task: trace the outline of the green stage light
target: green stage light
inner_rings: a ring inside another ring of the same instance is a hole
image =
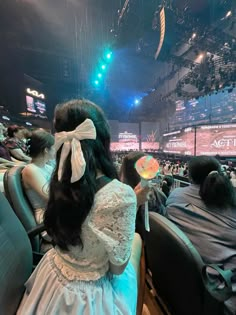
[[[112,52],[108,52],[106,55],[106,58],[110,60],[112,55]]]

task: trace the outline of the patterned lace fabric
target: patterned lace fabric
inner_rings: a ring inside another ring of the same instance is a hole
[[[109,268],[109,262],[115,265],[122,265],[129,259],[131,252],[131,246],[135,231],[136,207],[136,196],[133,189],[117,180],[113,180],[97,192],[95,196],[94,204],[89,215],[83,225],[82,231],[83,249],[80,246],[70,247],[68,252],[63,252],[57,247],[48,253],[51,263],[57,274],[68,281],[80,280],[85,281],[98,280],[106,274]]]

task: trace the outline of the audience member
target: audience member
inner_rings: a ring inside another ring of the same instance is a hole
[[[230,174],[231,179],[230,179],[233,186],[234,187],[236,188],[236,170],[234,169],[233,169]]]
[[[162,191],[165,195],[167,198],[169,195],[174,182],[174,180],[173,176],[167,175],[165,176],[164,176],[161,187]]]
[[[49,198],[48,192],[48,188],[51,177],[53,170],[51,166],[46,163],[55,158],[54,141],[54,137],[49,133],[41,129],[33,132],[31,136],[28,140],[28,146],[29,154],[32,159],[30,164],[29,164],[23,169],[22,174],[23,183],[25,190],[25,192],[34,210],[36,222],[39,224],[43,223],[45,209]],[[45,231],[41,234],[45,240],[49,240],[48,236]]]
[[[233,289],[234,293],[233,297],[226,301],[226,305],[225,314],[235,314],[236,310],[236,216],[236,206],[234,189],[229,179],[222,171],[220,163],[214,157],[200,156],[191,159],[189,163],[189,176],[191,183],[189,187],[175,189],[170,195],[166,203],[167,207],[166,209],[168,218],[183,230],[197,249],[202,257],[205,263],[222,265],[224,269],[230,269],[234,272],[233,283]]]
[[[136,249],[136,244],[133,240],[135,230],[136,206],[136,196],[130,187],[118,181],[116,170],[112,162],[110,151],[110,137],[108,124],[100,108],[86,100],[75,100],[58,106],[55,111],[55,127],[56,168],[51,181],[48,206],[45,213],[45,223],[48,233],[51,237],[55,247],[46,253],[35,271],[26,284],[26,291],[18,312],[23,315],[34,314],[86,314],[136,314],[137,290],[137,280],[131,253],[132,241]],[[100,181],[104,182],[102,188],[98,185]]]
[[[27,154],[27,147],[23,140],[25,136],[24,132],[25,128],[17,126],[18,125],[13,125],[8,127],[7,131],[8,137],[5,139],[4,144],[8,149],[9,150],[11,155],[16,159],[20,161],[29,162],[31,161],[31,159]]]
[[[149,211],[157,212],[163,214],[165,208],[164,206],[166,199],[165,195],[159,190],[154,186],[143,188],[141,186],[141,177],[137,172],[135,168],[135,163],[142,157],[146,155],[145,153],[141,152],[131,152],[125,156],[122,163],[121,168],[120,175],[121,181],[127,184],[134,189],[137,197],[138,203],[138,209],[136,223],[136,230],[144,239],[145,231],[145,222],[144,218],[145,214],[144,207],[145,201],[148,200]]]

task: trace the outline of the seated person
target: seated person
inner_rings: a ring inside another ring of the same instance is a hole
[[[10,155],[8,150],[2,142],[0,142],[0,167],[6,168],[11,167],[18,165],[24,165],[25,163],[26,162],[16,161],[18,160],[13,160]]]
[[[25,192],[35,212],[35,218],[37,223],[40,224],[43,222],[44,214],[48,199],[48,187],[51,177],[53,169],[50,165],[47,164],[50,160],[54,158],[55,154],[54,149],[54,137],[49,133],[41,129],[34,131],[29,139],[28,138],[29,154],[32,159],[31,163],[29,164],[23,169],[22,174],[23,185],[25,189]]]
[[[236,188],[236,170],[234,169],[233,169],[230,174],[230,179],[233,186],[234,187]]]
[[[145,153],[141,152],[131,152],[125,156],[121,165],[120,178],[122,182],[132,187],[135,192],[137,197],[138,209],[136,223],[136,230],[143,238],[145,233],[144,226],[144,204],[147,199],[148,201],[149,211],[157,212],[163,215],[165,210],[164,204],[165,206],[166,197],[163,192],[159,190],[154,186],[150,188],[146,187],[147,188],[141,188],[141,177],[137,172],[135,168],[135,163],[142,157],[146,155]]]
[[[236,310],[236,205],[234,189],[229,179],[222,171],[221,166],[215,158],[206,156],[199,156],[191,159],[189,163],[189,177],[191,185],[184,188],[177,188],[172,192],[167,200],[166,205],[167,217],[173,222],[187,235],[202,257],[204,262],[210,264],[218,264],[226,270],[230,269],[234,272],[233,283],[234,296],[225,302],[225,314],[235,314]]]
[[[12,161],[10,154],[8,150],[2,142],[0,142],[0,155],[1,161],[13,162]]]
[[[174,179],[173,176],[167,175],[165,176],[164,176],[161,187],[162,192],[164,193],[166,197],[168,197],[170,193],[172,187],[174,183]]]
[[[55,247],[45,254],[34,272],[26,283],[25,294],[16,315],[68,314],[105,315],[136,315],[137,291],[137,277],[135,265],[132,260],[133,255],[132,246],[135,242],[134,235],[136,211],[136,196],[131,188],[117,180],[117,174],[111,158],[109,126],[100,108],[86,100],[74,100],[56,107],[54,120],[56,133],[55,139],[56,159],[56,168],[50,183],[50,191],[48,204],[45,214],[45,223],[48,233],[52,238]],[[97,184],[100,179],[107,183],[100,190]]]
[[[16,159],[20,161],[29,162],[31,161],[31,159],[27,154],[27,146],[23,141],[25,129],[16,125],[12,125],[14,126],[9,126],[7,130],[8,137],[4,140],[4,144],[8,149],[11,155]]]

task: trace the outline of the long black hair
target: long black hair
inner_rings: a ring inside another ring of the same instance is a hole
[[[162,188],[162,192],[166,195],[167,198],[169,196],[171,189],[172,186],[174,182],[174,180],[173,176],[169,175],[165,175],[167,176],[164,176],[162,183],[161,190]]]
[[[218,160],[213,157],[205,156],[199,156],[191,159],[189,163],[189,175],[191,180],[196,184],[200,185],[199,195],[205,203],[209,208],[215,208],[223,210],[230,207],[234,207],[236,205],[235,198],[235,194],[234,189],[228,177],[224,173]]]
[[[90,101],[86,100],[73,100],[57,106],[55,112],[54,123],[56,132],[67,131],[72,131],[79,125],[84,122],[87,118],[92,120],[96,129],[97,137],[95,140],[81,140],[81,146],[86,163],[85,173],[80,180],[74,183],[70,182],[72,170],[71,169],[71,152],[68,156],[65,162],[64,169],[61,180],[58,182],[58,171],[60,158],[62,147],[58,150],[56,157],[56,167],[50,185],[49,200],[47,208],[45,212],[45,225],[48,233],[52,238],[54,245],[58,245],[63,250],[68,250],[68,246],[74,246],[78,245],[83,246],[82,234],[82,226],[90,211],[93,205],[96,191],[96,182],[97,170],[101,171],[104,175],[112,179],[118,178],[115,168],[112,161],[110,150],[110,133],[108,124],[101,109]]]

